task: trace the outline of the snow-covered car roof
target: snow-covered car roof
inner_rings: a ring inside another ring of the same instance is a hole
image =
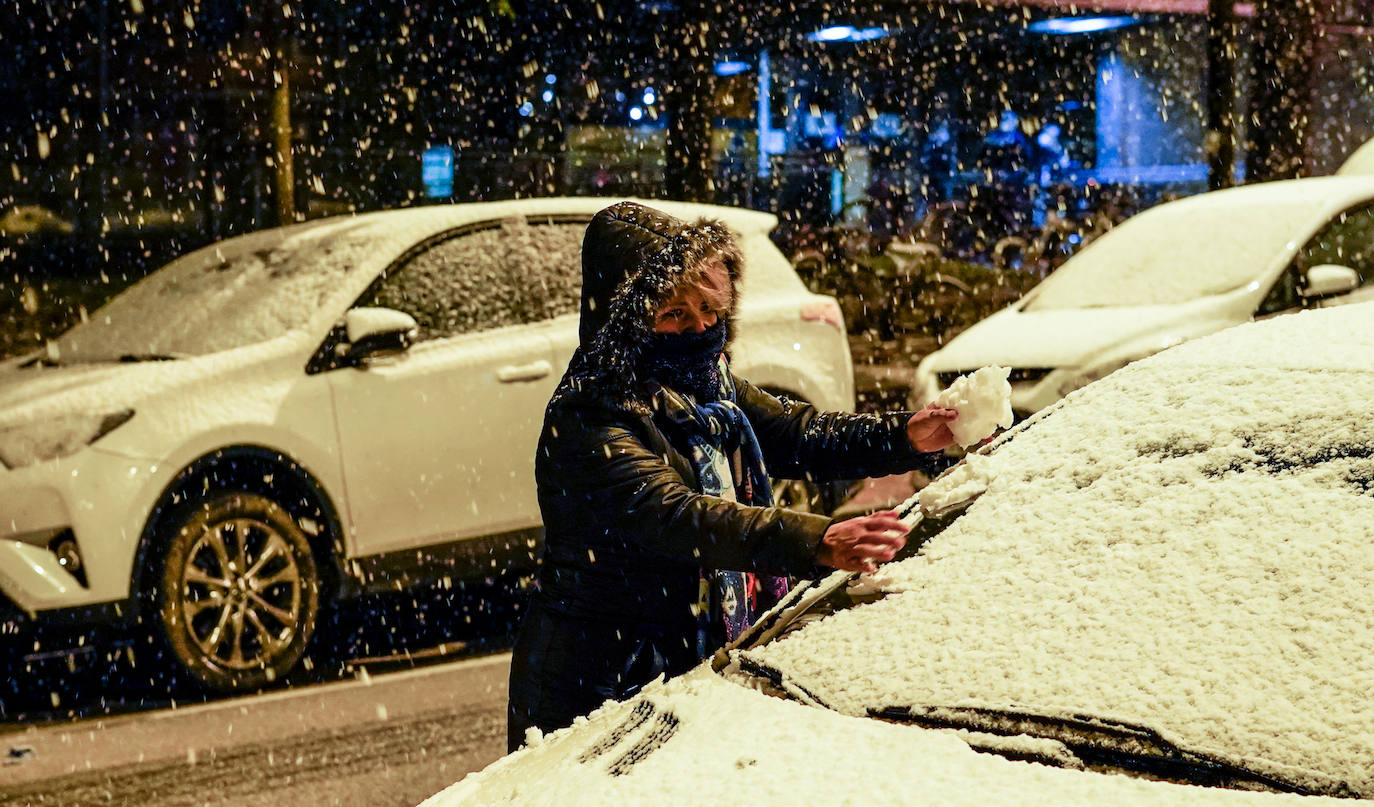
[[[1196,195],[1163,204],[1138,214],[1091,243],[1031,292],[1026,308],[1032,310],[1173,304],[1236,289],[1276,274],[1289,264],[1294,253],[1319,227],[1341,211],[1374,199],[1374,176],[1312,178],[1262,183]]]
[[[1007,715],[1116,722],[1154,732],[1181,748],[1321,792],[1374,796],[1374,711],[1368,706],[1374,667],[1374,417],[1374,303],[1319,310],[1240,326],[1140,361],[1069,396],[987,457],[993,482],[966,513],[909,559],[885,566],[874,580],[886,596],[812,623],[775,642],[740,653],[744,661],[775,676],[792,690],[847,715],[959,713],[971,728],[1008,728]]]
[[[1353,151],[1336,171],[1334,175],[1343,176],[1374,174],[1374,139],[1365,142]]]
[[[165,353],[202,355],[267,340],[294,329],[317,330],[327,325],[377,275],[408,248],[442,232],[480,222],[536,216],[591,216],[619,198],[563,197],[431,206],[327,218],[224,240],[181,257],[131,287],[56,341],[55,351],[65,359]],[[746,236],[770,231],[776,224],[776,217],[764,212],[702,204],[648,200],[644,201],[682,218],[714,217]]]

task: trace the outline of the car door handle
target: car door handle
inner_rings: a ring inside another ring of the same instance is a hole
[[[497,379],[503,383],[513,383],[536,380],[549,375],[552,371],[552,364],[548,361],[543,359],[524,365],[509,365],[499,368],[496,372]]]

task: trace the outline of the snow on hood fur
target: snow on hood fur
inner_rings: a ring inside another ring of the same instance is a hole
[[[689,271],[716,254],[723,259],[734,288],[738,290],[743,268],[743,254],[730,230],[718,220],[700,218],[690,224],[651,207],[632,202],[621,202],[599,211],[588,226],[582,248],[582,284],[578,348],[552,402],[557,402],[574,392],[616,407],[647,413],[648,409],[635,368],[653,327],[656,312]]]

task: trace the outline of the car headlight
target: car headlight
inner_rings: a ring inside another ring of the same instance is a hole
[[[134,411],[130,409],[104,414],[66,416],[42,421],[0,428],[0,464],[13,469],[70,455],[101,438],[133,417]]]

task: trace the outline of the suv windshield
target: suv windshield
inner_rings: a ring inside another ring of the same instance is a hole
[[[375,236],[375,228],[351,218],[305,224],[252,234],[198,250],[175,261],[131,287],[55,341],[56,359],[62,363],[125,360],[129,357],[174,357],[203,355],[263,341],[299,326],[334,290],[338,281],[355,267]]]
[[[1148,210],[1101,236],[1039,285],[1024,309],[1028,311],[1062,309],[1175,304],[1236,289],[1259,278],[1297,235],[1295,226],[1310,219],[1306,201],[1283,203],[1267,199],[1251,202],[1231,200],[1225,206],[1190,199]]]

